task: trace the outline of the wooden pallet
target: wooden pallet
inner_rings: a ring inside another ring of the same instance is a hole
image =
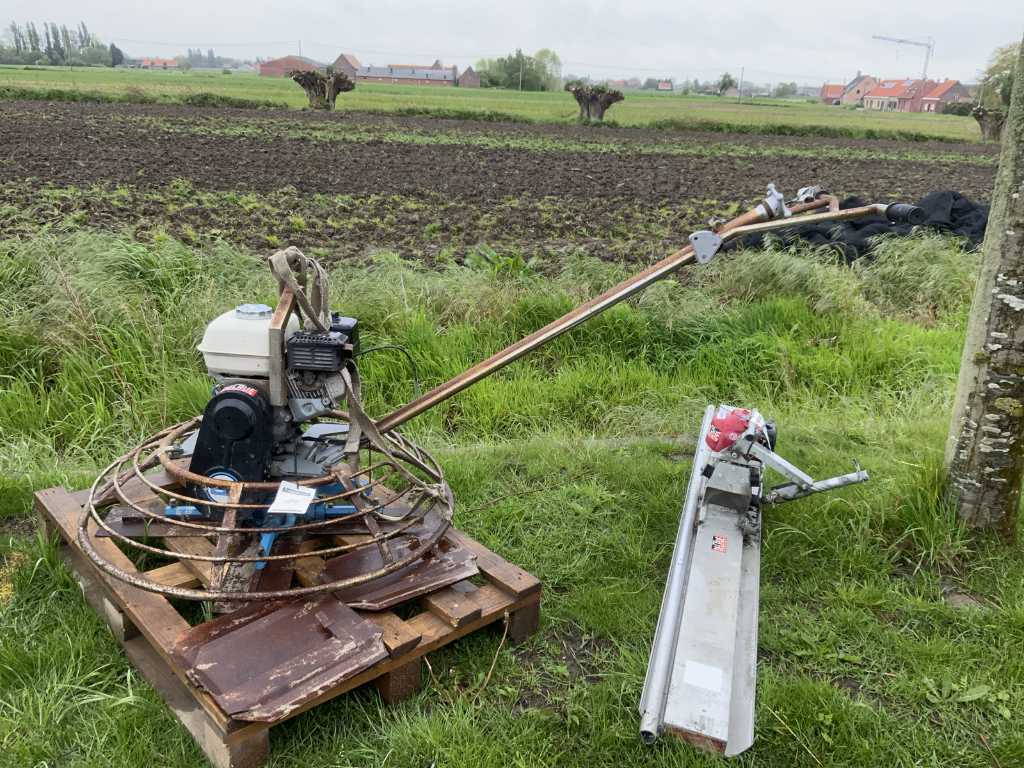
[[[58,487],[35,493],[35,508],[45,532],[60,541],[60,555],[80,584],[87,601],[105,621],[135,667],[159,693],[216,768],[247,768],[264,765],[268,752],[270,727],[371,681],[388,704],[415,694],[421,683],[421,660],[426,654],[496,622],[505,621],[508,641],[517,643],[538,629],[541,584],[535,577],[508,562],[458,530],[449,534],[474,554],[483,583],[475,584],[468,579],[419,597],[403,606],[404,619],[392,610],[358,612],[380,628],[387,656],[367,669],[344,680],[271,722],[247,722],[228,716],[209,693],[193,685],[175,651],[181,638],[193,628],[186,619],[163,595],[147,592],[105,575],[88,558],[77,544],[77,527],[86,492],[73,493]],[[180,562],[145,571],[146,576],[165,584],[192,586],[203,583],[202,574]],[[130,573],[139,573],[132,562],[110,539],[95,539],[95,548],[111,563]],[[295,570],[301,582],[314,579],[323,562],[312,553],[297,564]],[[175,547],[210,546],[205,539],[177,538]]]

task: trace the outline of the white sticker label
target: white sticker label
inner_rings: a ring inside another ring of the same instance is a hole
[[[268,510],[268,514],[293,515],[304,515],[316,494],[316,489],[310,486],[301,486],[288,481],[281,481],[278,492]]]
[[[689,685],[718,693],[722,690],[723,673],[722,669],[691,660],[687,660],[685,664],[684,682]]]

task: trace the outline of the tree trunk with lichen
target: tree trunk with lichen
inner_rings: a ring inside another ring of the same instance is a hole
[[[982,256],[982,264],[969,319],[946,454],[947,490],[957,506],[959,517],[970,525],[996,529],[1007,538],[1013,538],[1024,473],[1024,44],[1019,53],[1011,101],[1002,138],[1002,148]]]

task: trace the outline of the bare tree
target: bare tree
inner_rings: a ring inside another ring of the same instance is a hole
[[[956,503],[960,518],[974,526],[995,528],[1007,538],[1013,537],[1024,472],[1024,44],[1017,52],[1017,64],[983,251],[983,261],[970,314],[946,453],[949,495]]]
[[[355,83],[344,73],[325,74],[315,70],[309,71],[295,70],[290,73],[290,77],[303,88],[307,95],[310,108],[317,109],[334,110],[337,94],[355,89]]]
[[[613,104],[623,100],[624,96],[621,92],[600,84],[590,85],[578,80],[568,82],[565,86],[565,90],[571,93],[578,103],[580,109],[579,120],[584,121],[602,121],[605,113]]]

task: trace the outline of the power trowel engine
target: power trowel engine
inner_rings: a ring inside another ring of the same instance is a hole
[[[358,351],[358,325],[355,319],[332,313],[328,329],[301,330],[294,314],[283,332],[284,349],[273,355],[272,308],[262,304],[243,304],[217,317],[208,325],[199,348],[215,386],[195,439],[182,445],[181,455],[191,454],[189,469],[194,474],[228,482],[315,478],[345,458],[350,426],[346,423],[305,424],[338,409],[339,402],[343,402],[352,376],[345,373]],[[169,516],[219,519],[221,506],[177,505],[166,508]],[[304,517],[306,521],[354,513],[352,504],[311,504]],[[194,497],[222,504],[228,501],[228,489],[196,484],[190,489]],[[268,520],[268,512],[250,509],[250,525],[291,525],[295,519]],[[271,379],[280,375],[287,393],[285,405],[271,405]],[[266,505],[270,500],[251,490],[239,502]],[[341,486],[320,486],[320,495],[338,494]],[[274,537],[268,533],[263,549],[268,552]]]

